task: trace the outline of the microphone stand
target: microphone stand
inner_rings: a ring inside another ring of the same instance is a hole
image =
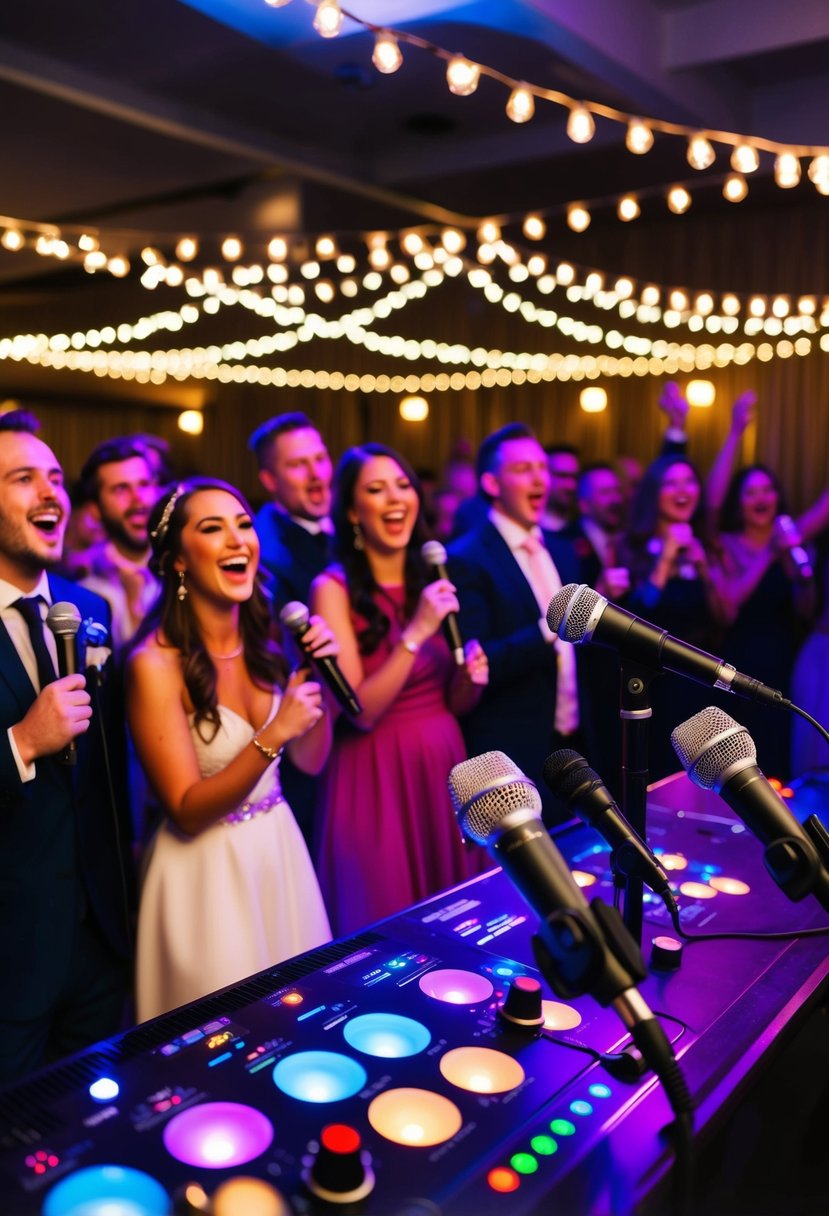
[[[622,809],[632,828],[647,842],[646,820],[647,816],[648,756],[648,727],[652,712],[650,701],[650,684],[659,672],[645,664],[624,660],[620,664],[620,717],[622,725]],[[640,875],[629,873],[624,878],[622,909],[624,923],[637,944],[641,946],[643,921],[643,881]]]

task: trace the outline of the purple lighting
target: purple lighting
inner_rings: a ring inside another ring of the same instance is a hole
[[[185,1164],[215,1169],[238,1166],[247,1163],[265,1152],[273,1140],[274,1129],[270,1121],[257,1109],[243,1104],[217,1102],[198,1105],[174,1117],[164,1130],[163,1138],[166,1149],[175,1158]]]

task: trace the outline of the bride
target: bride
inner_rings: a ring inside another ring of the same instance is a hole
[[[126,666],[128,718],[137,753],[166,813],[145,858],[137,941],[137,1016],[142,1022],[330,940],[329,924],[317,881],[300,831],[279,787],[279,760],[284,748],[299,769],[319,773],[331,747],[330,721],[319,684],[305,680],[305,670],[288,675],[285,661],[270,637],[270,611],[257,580],[259,545],[249,508],[237,490],[221,481],[192,479],[163,494],[151,516],[152,567],[162,581],[159,598],[135,638]],[[332,635],[320,617],[313,617],[303,643],[319,656],[337,653]]]

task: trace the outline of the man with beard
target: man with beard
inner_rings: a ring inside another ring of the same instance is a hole
[[[143,443],[135,438],[118,437],[96,445],[81,471],[82,494],[92,503],[108,538],[87,551],[83,561],[88,572],[80,581],[107,600],[112,610],[112,640],[117,651],[131,638],[154,600],[158,589],[158,582],[148,567],[150,553],[147,526],[150,511],[158,496],[159,489]]]
[[[60,561],[69,507],[61,466],[50,448],[37,437],[38,421],[21,410],[0,417],[0,819],[3,843],[0,852],[0,973],[3,977],[3,999],[0,1005],[0,1083],[12,1080],[118,1030],[128,979],[130,885],[124,826],[123,749],[117,719],[108,707],[106,681],[100,688],[84,674],[86,659],[83,625],[78,635],[78,673],[58,678],[56,639],[44,623],[48,608],[56,602],[75,604],[81,617],[108,625],[107,603],[83,588],[51,573]]]
[[[255,524],[261,547],[261,562],[272,578],[271,590],[277,615],[284,604],[294,600],[308,604],[311,581],[330,563],[333,527],[330,522],[332,462],[322,436],[306,415],[295,412],[277,416],[263,423],[250,437],[249,444],[257,459],[259,480],[272,500],[257,512]]]

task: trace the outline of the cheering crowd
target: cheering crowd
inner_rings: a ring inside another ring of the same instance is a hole
[[[176,479],[163,444],[149,434],[109,439],[89,454],[71,505],[58,458],[23,410],[0,415],[0,817],[0,972],[5,977],[0,1027],[0,1081],[11,1080],[119,1030],[130,1015],[143,1021],[373,922],[488,868],[487,855],[460,839],[446,781],[453,764],[488,750],[502,750],[539,785],[549,826],[564,816],[542,779],[543,760],[560,746],[581,751],[618,795],[621,760],[618,659],[601,647],[571,646],[548,629],[546,607],[563,585],[587,583],[601,595],[772,686],[826,723],[829,619],[825,546],[829,517],[829,488],[799,519],[791,520],[778,478],[766,465],[734,468],[741,437],[756,408],[752,393],[736,400],[726,440],[704,483],[688,452],[683,395],[669,383],[660,402],[668,419],[662,449],[644,471],[630,458],[582,466],[575,448],[543,445],[518,421],[485,437],[474,461],[457,453],[438,477],[419,477],[401,454],[374,442],[350,448],[334,467],[323,436],[303,413],[279,414],[249,438],[266,501],[255,515],[238,489],[216,478]],[[827,745],[764,707],[732,702],[728,711],[750,729],[765,772],[782,778],[829,766]],[[680,678],[662,676],[653,683],[649,750],[651,780],[678,770],[669,731],[718,695]],[[332,668],[360,706],[348,711],[324,674]]]

